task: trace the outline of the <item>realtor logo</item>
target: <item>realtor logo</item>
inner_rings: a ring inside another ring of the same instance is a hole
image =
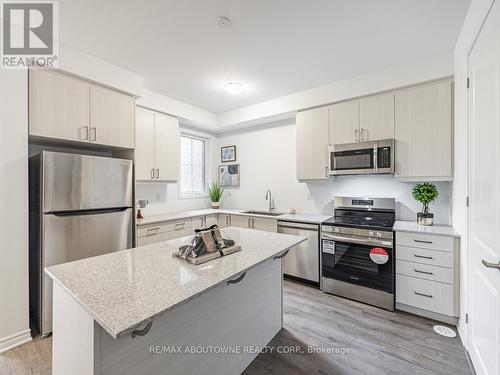
[[[24,69],[28,67],[55,67],[57,61],[58,43],[58,3],[55,1],[1,1],[2,34],[1,41],[1,67],[7,69]]]

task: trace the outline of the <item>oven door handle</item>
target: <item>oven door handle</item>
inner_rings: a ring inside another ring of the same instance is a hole
[[[389,248],[393,247],[392,241],[387,241],[375,239],[362,239],[351,237],[340,236],[322,233],[322,238],[324,239],[338,241],[338,242],[351,243],[366,245],[371,246],[379,246]]]

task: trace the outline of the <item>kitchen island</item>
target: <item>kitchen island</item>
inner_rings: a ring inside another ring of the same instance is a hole
[[[282,327],[282,258],[290,248],[303,241],[304,237],[231,227],[222,229],[223,237],[232,239],[242,246],[242,251],[196,266],[176,258],[171,255],[187,238],[179,239],[113,253],[46,268],[46,272],[53,280],[53,375],[76,374],[80,375],[145,374],[240,374],[259,353],[259,349],[269,343]]]

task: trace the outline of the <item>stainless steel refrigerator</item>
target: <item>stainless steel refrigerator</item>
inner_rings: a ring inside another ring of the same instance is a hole
[[[30,212],[30,309],[31,320],[38,332],[45,336],[52,332],[52,282],[43,271],[45,267],[125,249],[132,246],[133,229],[132,188],[132,160],[66,153],[44,151],[30,158],[29,168]]]

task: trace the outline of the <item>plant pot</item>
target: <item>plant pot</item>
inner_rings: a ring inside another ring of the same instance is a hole
[[[417,214],[417,223],[421,225],[432,226],[433,224],[433,219],[434,215],[431,213],[427,213],[427,214],[420,212],[418,213]]]
[[[220,202],[211,202],[212,208],[215,209],[219,209],[220,207]]]

